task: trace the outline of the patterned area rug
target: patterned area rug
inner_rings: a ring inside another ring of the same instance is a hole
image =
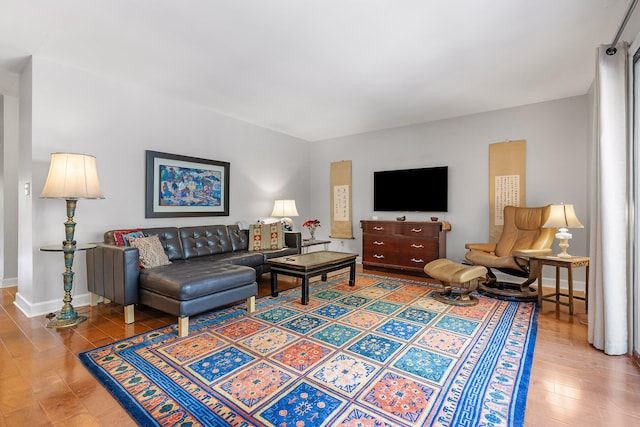
[[[347,274],[335,276],[327,282],[316,281],[311,284],[309,306],[300,305],[300,288],[282,292],[278,298],[259,298],[255,313],[247,314],[244,304],[206,314],[191,320],[189,337],[177,339],[175,325],[159,329],[80,354],[83,363],[129,412],[140,425],[211,426],[461,426],[518,426],[523,424],[527,391],[536,333],[537,313],[534,304],[510,302],[479,296],[480,302],[476,307],[455,307],[435,301],[430,295],[438,285],[368,274],[358,274],[355,287],[349,287]]]

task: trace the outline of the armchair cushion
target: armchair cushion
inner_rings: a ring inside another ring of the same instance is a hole
[[[513,256],[496,257],[493,253],[476,250],[470,250],[465,257],[466,259],[475,265],[486,266],[484,267],[503,269],[510,269],[523,271],[522,267],[518,264]]]
[[[553,242],[555,231],[553,228],[542,228],[550,213],[550,206],[535,208],[525,208],[510,206],[504,207],[504,226],[502,234],[497,244],[496,251],[496,256],[510,256],[513,250],[532,249],[541,249],[550,248]]]

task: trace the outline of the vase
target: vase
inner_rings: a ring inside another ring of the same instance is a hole
[[[311,240],[315,240],[315,234],[316,228],[314,227],[309,227],[310,239]]]

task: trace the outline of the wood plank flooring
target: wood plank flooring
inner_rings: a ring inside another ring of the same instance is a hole
[[[135,426],[127,413],[78,361],[77,353],[168,324],[175,323],[175,318],[145,307],[136,308],[136,323],[129,325],[123,323],[123,307],[113,304],[77,308],[89,320],[73,328],[54,330],[47,329],[45,316],[28,319],[13,304],[17,287],[0,289],[0,426]],[[640,370],[628,356],[608,356],[587,344],[587,328],[583,302],[577,301],[575,316],[569,316],[567,306],[556,311],[554,304],[545,302],[539,316],[539,325],[526,408],[525,426],[640,426]],[[269,294],[269,274],[260,279],[260,295]],[[295,279],[283,277],[279,281],[281,290],[296,285]]]

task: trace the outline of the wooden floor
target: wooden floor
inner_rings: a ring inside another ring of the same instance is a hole
[[[168,324],[175,323],[176,319],[153,310],[144,308],[136,309],[136,323],[127,326],[123,321],[122,307],[114,304],[77,308],[89,320],[73,328],[55,330],[47,329],[45,316],[28,319],[13,304],[17,288],[0,289],[0,426],[88,426],[97,425],[125,427],[135,425],[125,411],[97,381],[89,374],[77,358],[77,353]],[[577,302],[577,315],[569,316],[566,306],[556,312],[554,304],[545,302],[540,314],[537,340],[526,407],[525,426],[640,426],[640,371],[628,356],[607,356],[591,347],[587,342],[587,326],[583,323],[585,318],[583,302]],[[260,296],[269,293],[269,274],[260,280]],[[279,281],[282,289],[295,284],[294,280],[284,277]]]

